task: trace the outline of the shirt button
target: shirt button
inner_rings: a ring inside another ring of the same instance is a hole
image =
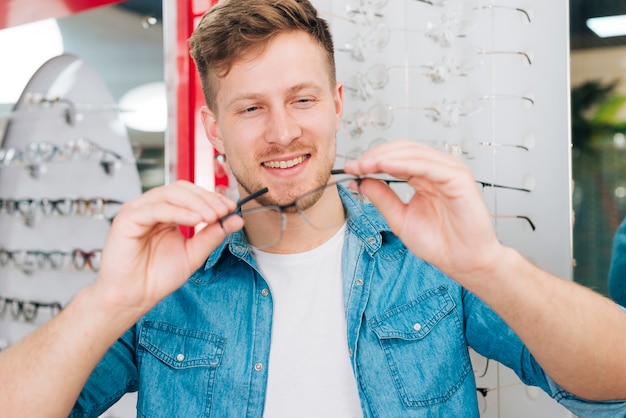
[[[267,289],[262,289],[261,294],[264,298],[265,297],[269,295],[269,290]]]
[[[355,283],[356,283],[357,286],[362,286],[364,284],[363,280],[359,279],[357,279]]]
[[[353,351],[350,347],[349,349],[349,356],[352,357],[353,353]]]
[[[372,237],[369,237],[371,238],[367,238],[369,239],[367,240],[369,244],[374,244],[376,241],[376,239]]]
[[[257,371],[261,371],[263,369],[263,365],[261,363],[257,363],[254,365],[254,369]]]
[[[185,358],[184,354],[181,353],[176,356],[176,360],[180,362],[182,362]]]
[[[422,330],[420,329],[422,328],[421,324],[417,323],[413,325],[413,329],[416,331]]]

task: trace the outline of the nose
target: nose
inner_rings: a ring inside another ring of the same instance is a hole
[[[301,128],[296,118],[285,107],[278,107],[271,110],[265,137],[266,142],[273,143],[285,146],[289,144],[301,135]]]

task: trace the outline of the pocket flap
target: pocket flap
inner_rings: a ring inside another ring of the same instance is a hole
[[[388,339],[397,338],[407,340],[418,340],[423,338],[448,314],[453,310],[456,304],[449,294],[445,286],[441,286],[422,293],[418,298],[406,304],[394,308],[382,314],[370,319],[369,323],[379,339]]]
[[[216,367],[220,364],[225,343],[224,339],[213,334],[197,330],[185,329],[162,323],[147,321],[141,325],[138,344],[164,363],[173,368],[181,369],[193,367]]]

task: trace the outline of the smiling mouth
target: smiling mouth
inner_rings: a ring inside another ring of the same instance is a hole
[[[261,163],[264,167],[277,169],[284,169],[293,167],[302,163],[310,157],[310,153],[306,155],[297,157],[289,160],[275,161],[268,161]]]

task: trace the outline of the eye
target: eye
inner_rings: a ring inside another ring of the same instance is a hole
[[[313,106],[313,104],[317,101],[313,98],[311,97],[306,97],[297,99],[293,102],[294,106],[295,106],[299,108],[307,108]]]
[[[254,112],[260,108],[257,106],[249,106],[244,109],[244,113],[250,113]]]

